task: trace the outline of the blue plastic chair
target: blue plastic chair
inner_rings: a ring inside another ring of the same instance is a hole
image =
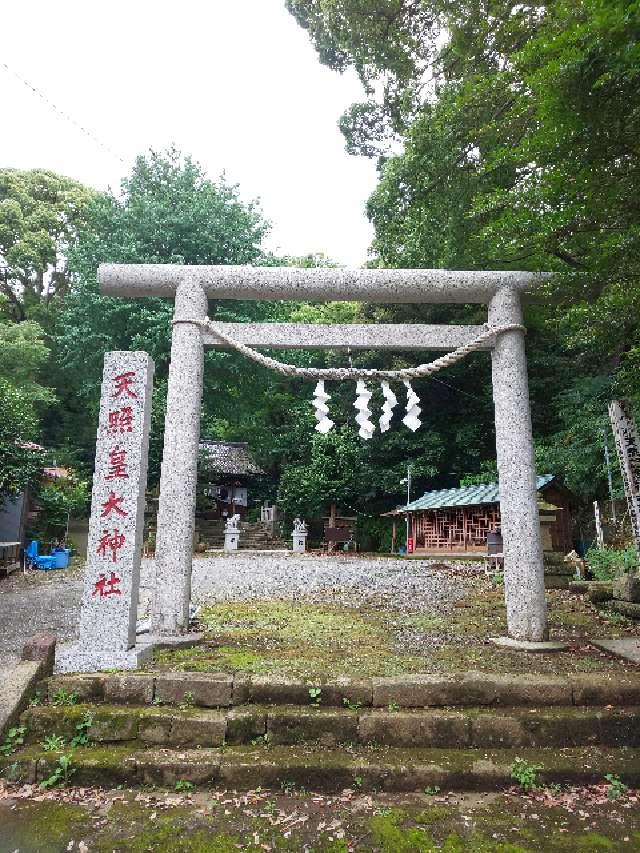
[[[38,569],[49,570],[57,568],[55,556],[41,556],[38,552],[38,540],[32,540],[25,550],[25,558],[31,567]]]

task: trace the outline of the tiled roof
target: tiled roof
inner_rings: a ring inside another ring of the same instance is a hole
[[[200,467],[205,470],[224,475],[257,475],[266,473],[257,464],[250,453],[247,442],[227,442],[203,440],[199,444],[200,456]]]
[[[460,487],[455,489],[446,489],[427,492],[420,498],[399,509],[403,512],[406,511],[443,508],[458,506],[467,506],[496,503],[500,501],[498,482]],[[540,490],[544,488],[554,479],[554,475],[547,474],[537,477],[536,489]]]

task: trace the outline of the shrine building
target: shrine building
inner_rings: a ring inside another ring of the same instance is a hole
[[[265,471],[257,465],[246,442],[231,442],[203,439],[199,445],[198,486],[197,516],[208,520],[223,519],[238,513],[243,519],[246,515],[250,499],[250,488],[256,477],[264,475]]]
[[[409,537],[412,541],[414,553],[437,556],[486,556],[488,551],[487,542],[489,534],[500,533],[501,524],[499,487],[497,483],[488,483],[426,492],[422,497],[385,515],[390,516],[407,516],[409,523]],[[572,524],[570,511],[571,493],[558,482],[554,475],[537,476],[538,503],[544,552],[568,553],[573,547],[572,538]]]

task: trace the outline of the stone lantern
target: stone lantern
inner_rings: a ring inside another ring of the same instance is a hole
[[[240,530],[239,526],[240,520],[240,514],[233,514],[226,522],[224,530],[224,551],[227,552],[237,551],[239,542]]]
[[[292,540],[292,551],[297,553],[306,552],[306,542],[308,531],[306,523],[296,516],[293,523]]]

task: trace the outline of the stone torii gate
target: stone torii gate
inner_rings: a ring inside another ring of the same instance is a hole
[[[488,322],[491,327],[513,326],[479,347],[491,352],[504,559],[505,591],[509,641],[539,643],[547,640],[543,560],[538,513],[524,334],[522,327],[521,295],[543,281],[544,274],[521,272],[473,272],[438,270],[409,270],[155,265],[101,265],[98,276],[103,294],[125,297],[175,297],[156,545],[156,582],[152,611],[152,632],[157,635],[178,635],[188,630],[192,555],[203,374],[203,347],[225,345],[206,327],[208,298],[246,300],[358,301],[384,303],[479,303],[488,305]],[[214,326],[238,341],[254,348],[319,348],[417,350],[453,350],[479,336],[482,326],[409,324],[357,325],[219,323]]]

